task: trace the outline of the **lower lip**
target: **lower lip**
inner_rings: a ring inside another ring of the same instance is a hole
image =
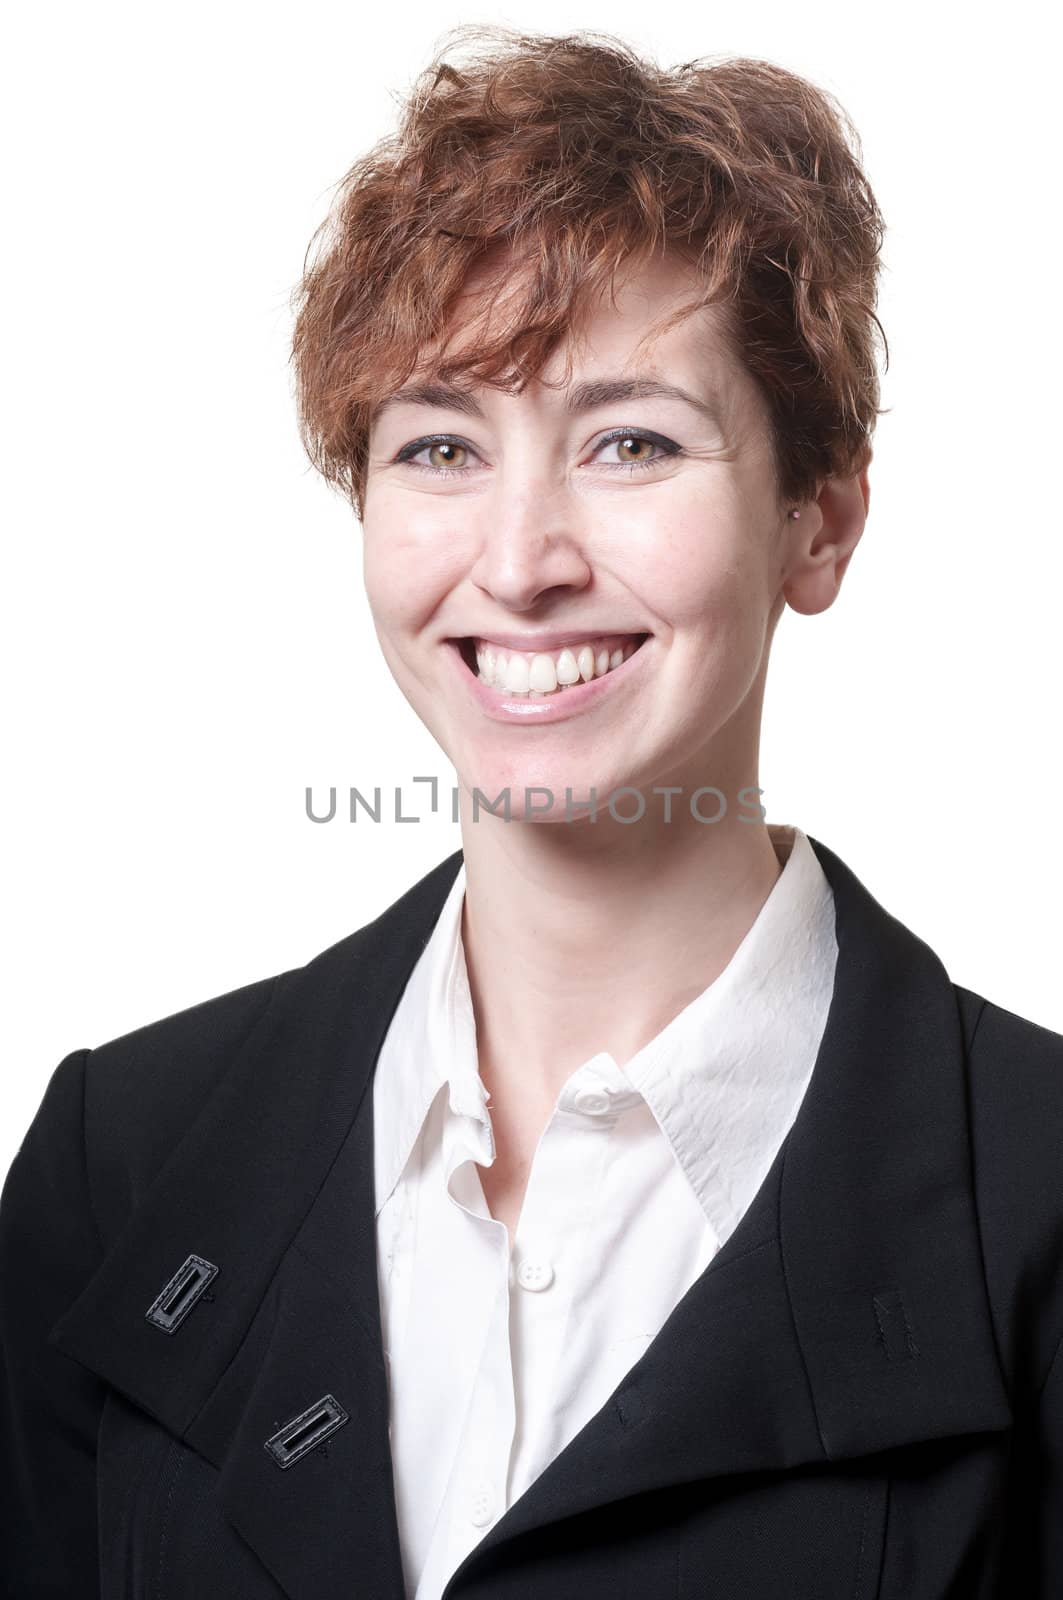
[[[651,636],[647,636],[639,647],[621,664],[604,675],[540,698],[529,695],[514,695],[488,685],[469,669],[457,641],[447,640],[447,647],[467,688],[482,711],[495,721],[537,726],[566,719],[595,707],[616,688],[632,681],[649,646]]]

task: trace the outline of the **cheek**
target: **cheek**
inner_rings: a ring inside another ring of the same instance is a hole
[[[753,530],[701,525],[660,544],[648,581],[654,607],[680,645],[685,639],[699,647],[735,645],[762,632],[767,601],[765,575],[755,550]]]
[[[423,626],[459,580],[461,569],[461,541],[454,531],[430,522],[426,517],[377,516],[363,523],[363,579],[370,608],[379,626],[408,630]]]
[[[626,544],[639,571],[638,584],[663,621],[685,631],[711,618],[715,625],[742,630],[744,618],[762,602],[765,587],[764,560],[766,514],[742,476],[722,462],[696,466],[648,498],[641,516],[626,528]]]

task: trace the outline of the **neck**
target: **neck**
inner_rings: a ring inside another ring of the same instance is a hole
[[[781,870],[766,823],[739,820],[734,812],[713,825],[676,813],[669,825],[620,824],[607,815],[574,823],[479,822],[462,827],[466,885],[462,933],[476,1023],[480,1072],[494,1100],[551,1106],[572,1070],[603,1049],[622,1066],[723,971],[762,908]]]

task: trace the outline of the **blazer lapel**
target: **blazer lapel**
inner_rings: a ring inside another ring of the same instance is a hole
[[[220,1496],[224,1513],[294,1600],[349,1600],[353,1574],[364,1591],[383,1600],[404,1600],[388,1427],[388,1392],[378,1308],[373,1170],[372,1096],[367,1096],[312,1209],[290,1244],[270,1289],[258,1336],[242,1351],[186,1434],[186,1441],[221,1465]],[[300,1419],[286,1461],[266,1446],[294,1419]],[[307,1442],[323,1430],[324,1442],[300,1453],[300,1433]]]
[[[371,1084],[374,1065],[402,990],[433,928],[461,859],[457,852],[436,867],[374,921],[279,982],[272,1003],[77,1300],[51,1330],[50,1343],[92,1370],[218,1468],[223,1511],[292,1600],[348,1600],[353,1575],[378,1600],[402,1600],[403,1588],[387,1426],[388,1402],[377,1289]],[[347,1416],[322,1443],[282,1465],[266,1443],[304,1412],[320,1418],[329,1395]],[[146,1314],[192,1256],[218,1269],[199,1293],[202,1268],[182,1302],[178,1284],[164,1304],[191,1307],[169,1334]]]
[[[838,1461],[924,1440],[1007,1427],[1011,1420],[985,1293],[968,1157],[963,1045],[954,988],[935,954],[880,906],[838,856],[810,840],[834,890],[839,953],[834,995],[814,1074],[794,1127],[743,1221],[606,1404],[498,1522],[458,1570],[463,1573],[534,1528],[642,1492],[696,1479]],[[280,982],[274,1004],[52,1338],[217,1466],[224,1512],[293,1600],[341,1600],[354,1574],[378,1600],[401,1600],[403,1590],[387,1426],[388,1400],[377,1291],[371,1078],[385,1032],[462,859],[456,851],[365,928]],[[219,1268],[195,1306],[169,1337],[144,1314],[191,1254]]]

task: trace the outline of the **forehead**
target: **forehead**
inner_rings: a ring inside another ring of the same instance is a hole
[[[694,267],[675,255],[664,255],[617,271],[613,284],[585,302],[541,370],[531,390],[539,394],[541,383],[565,392],[552,402],[574,412],[637,395],[696,397],[717,415],[739,403],[748,380],[736,355],[730,324],[724,306],[704,304],[699,278]],[[482,410],[470,389],[467,404],[460,399],[464,376],[441,386],[436,377],[442,364],[478,356],[527,323],[529,272],[500,251],[471,270],[439,340],[426,350],[399,392],[386,395],[376,410],[377,418],[400,397],[418,402],[453,404],[458,390],[458,409],[478,416]]]
[[[651,352],[654,346],[677,353],[693,342],[703,351],[706,341],[724,340],[722,307],[700,307],[700,281],[693,267],[674,253],[661,253],[648,261],[622,266],[611,284],[584,302],[577,317],[570,325],[565,343],[582,365],[593,365],[599,355],[603,365],[614,369],[618,358]],[[444,346],[450,354],[488,342],[527,316],[530,266],[514,260],[510,253],[499,251],[471,270],[444,335]],[[691,313],[667,333],[657,334],[660,324],[683,309]]]

